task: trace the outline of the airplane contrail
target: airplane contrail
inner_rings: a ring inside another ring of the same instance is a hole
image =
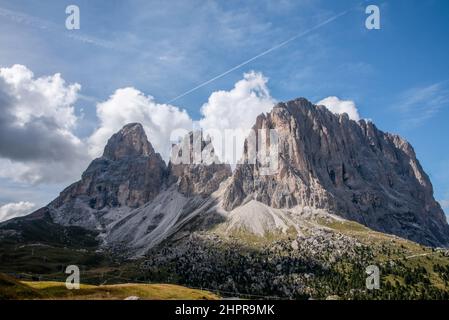
[[[53,22],[24,13],[7,9],[0,7],[0,17],[8,19],[16,23],[26,25],[30,27],[37,28],[40,30],[49,32],[58,33],[68,38],[88,44],[93,45],[107,49],[123,50],[123,48],[120,48],[116,43],[87,35],[87,34],[67,32],[67,30],[60,25]]]
[[[349,9],[338,14],[318,24],[313,27],[302,32],[274,46],[239,64],[216,76],[206,81],[183,93],[173,98],[165,103],[169,104],[189,94],[210,83],[238,69],[259,58],[266,55],[271,52],[280,48],[297,39],[306,35],[319,28],[324,26],[346,14],[353,9]]]

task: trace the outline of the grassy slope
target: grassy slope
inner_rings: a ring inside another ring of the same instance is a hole
[[[25,230],[20,237],[5,237],[0,242],[0,272],[14,272],[22,276],[33,275],[37,277],[41,274],[43,280],[49,279],[63,281],[65,277],[64,268],[70,264],[79,265],[82,271],[82,280],[86,285],[77,291],[66,290],[62,281],[57,284],[50,282],[26,282],[19,282],[10,278],[6,281],[4,277],[0,277],[0,299],[11,298],[22,298],[121,299],[134,294],[143,298],[156,299],[201,299],[205,293],[181,287],[168,285],[152,285],[122,284],[128,282],[135,282],[152,280],[140,268],[140,262],[119,261],[105,252],[96,252],[97,246],[95,235],[78,228],[63,228],[52,223],[46,215],[41,215],[39,223],[35,221],[21,220],[8,225],[8,229]],[[449,282],[434,270],[435,265],[449,267],[449,257],[440,252],[394,236],[376,232],[357,223],[348,221],[318,220],[318,224],[329,228],[337,232],[356,238],[374,250],[376,263],[380,265],[382,278],[393,285],[397,282],[405,286],[404,273],[414,273],[415,268],[426,268],[431,285],[449,292]],[[239,230],[230,236],[242,239],[248,244],[258,248],[259,241],[264,244],[271,243],[279,234],[268,234],[263,237],[252,236],[243,230]],[[399,262],[401,272],[392,271],[385,267],[390,261]],[[162,268],[160,279],[154,282],[166,282],[169,274],[165,275]],[[103,284],[102,286],[89,286],[86,284]],[[418,283],[415,288],[419,289],[422,284]],[[294,235],[289,231],[285,236]]]
[[[449,294],[449,256],[447,250],[441,250],[427,247],[405,239],[392,235],[374,231],[356,222],[343,220],[316,218],[318,219],[309,221],[313,224],[330,229],[334,232],[346,235],[358,240],[369,248],[369,252],[373,254],[370,264],[375,264],[380,268],[383,296],[373,294],[372,298],[393,299],[440,299],[442,293],[435,290],[440,290]],[[273,236],[269,234],[262,237],[249,234],[243,230],[235,230],[230,235],[257,249],[258,247],[271,242],[274,238],[281,239],[280,235]],[[349,279],[356,272],[361,273],[360,278],[364,281],[365,277],[364,270],[364,265],[354,265],[359,261],[355,260],[351,262],[336,263],[333,266]],[[446,272],[436,271],[436,267],[441,268],[446,268]],[[289,237],[287,232],[283,237]],[[403,294],[409,292],[408,296]]]
[[[142,299],[160,300],[177,299],[188,300],[205,299],[209,300],[218,299],[219,297],[209,292],[205,291],[187,288],[182,286],[166,284],[124,284],[99,286],[82,284],[79,290],[68,290],[63,282],[45,281],[35,282],[37,281],[19,281],[0,273],[0,299],[81,299],[85,300],[98,299],[124,299],[130,296],[136,296]]]
[[[217,299],[217,296],[206,291],[196,290],[176,285],[162,284],[131,284],[122,282],[132,282],[131,276],[128,272],[128,265],[122,263],[106,252],[97,252],[98,242],[95,238],[97,234],[77,227],[63,227],[52,222],[48,212],[45,208],[25,218],[11,220],[1,225],[0,231],[7,230],[9,235],[2,237],[0,232],[0,299],[123,299],[129,296],[137,296],[143,299]],[[67,290],[64,283],[66,266],[73,264],[78,265],[82,272],[82,279],[84,283],[100,284],[112,283],[115,285],[82,285],[80,290]],[[29,279],[57,279],[62,282],[46,281],[20,281],[1,273],[2,272],[13,272],[19,277]]]
[[[0,272],[8,272],[42,274],[63,273],[66,266],[74,263],[84,269],[89,269],[101,265],[110,265],[110,261],[105,261],[106,257],[96,251],[98,247],[98,242],[96,239],[97,233],[77,227],[64,227],[57,224],[52,221],[48,212],[44,208],[28,216],[10,220],[4,223],[0,224]]]
[[[356,238],[373,249],[376,254],[376,260],[381,264],[386,264],[392,262],[401,262],[407,267],[415,269],[424,267],[429,275],[429,279],[434,286],[444,290],[449,290],[448,286],[434,270],[434,265],[449,266],[449,257],[442,252],[429,247],[423,246],[411,241],[395,236],[374,231],[360,224],[350,221],[344,221],[340,222],[336,221],[331,223],[326,222],[322,222],[322,225],[326,226],[336,231],[352,237]],[[386,278],[392,283],[396,280],[403,285],[404,279],[389,274]]]
[[[6,275],[0,273],[0,300],[11,299],[36,299],[41,297],[40,293],[36,290],[20,282],[13,278]]]
[[[187,288],[182,286],[167,284],[122,284],[98,286],[90,285],[81,285],[79,290],[67,290],[64,283],[58,282],[42,281],[44,282],[23,282],[23,283],[36,290],[46,299],[124,299],[130,296],[136,296],[142,299],[160,300],[177,299],[209,299],[219,299],[216,295],[206,291]]]

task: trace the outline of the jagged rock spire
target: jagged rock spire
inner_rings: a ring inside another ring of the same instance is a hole
[[[149,156],[155,153],[151,144],[148,140],[144,130],[140,123],[131,123],[126,125],[118,132],[113,135],[108,141],[104,149],[103,157],[113,160],[118,160],[125,157],[144,156]]]
[[[159,154],[155,152],[151,144],[148,140],[142,125],[138,123],[132,123],[126,125],[109,139],[102,157],[94,159],[82,175],[82,179],[64,190],[52,204],[73,217],[79,212],[82,216],[85,209],[75,208],[82,202],[86,202],[91,209],[98,209],[125,206],[133,208],[141,206],[154,198],[165,185],[167,174],[167,167]],[[84,217],[78,217],[83,221]],[[76,199],[83,199],[77,202]]]

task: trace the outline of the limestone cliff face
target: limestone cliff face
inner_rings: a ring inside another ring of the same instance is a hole
[[[68,187],[52,202],[47,207],[55,222],[65,225],[75,225],[90,229],[98,229],[108,233],[110,228],[120,233],[120,238],[133,237],[122,230],[133,230],[135,236],[139,225],[129,225],[135,222],[127,216],[142,212],[143,220],[153,215],[157,221],[170,221],[169,227],[175,226],[192,211],[196,210],[219,187],[220,183],[232,174],[230,166],[218,163],[209,139],[204,141],[201,134],[195,142],[192,133],[185,137],[182,143],[187,146],[189,158],[183,162],[170,162],[168,167],[159,154],[155,152],[141,125],[136,123],[132,123],[125,126],[110,138],[101,157],[92,161],[82,176],[81,180]],[[165,234],[162,229],[167,226],[161,225],[157,228],[157,224],[150,219],[146,222],[152,224],[150,229],[145,229],[141,235],[143,239],[133,239],[134,243],[140,240],[158,238],[160,234]],[[194,147],[197,143],[205,157],[198,162],[194,158]],[[151,229],[157,229],[157,235],[152,238]],[[152,208],[152,212],[137,209]]]
[[[195,132],[190,132],[173,150],[169,167],[171,180],[176,182],[178,187],[178,191],[186,196],[199,195],[205,197],[210,195],[217,190],[221,182],[230,177],[232,173],[230,165],[221,163],[215,154],[210,138],[204,138],[200,130]]]
[[[411,145],[400,137],[379,131],[373,123],[362,120],[358,122],[350,120],[346,114],[336,115],[327,110],[324,106],[316,106],[302,98],[276,105],[270,113],[258,116],[254,128],[257,135],[259,129],[275,129],[279,137],[279,164],[277,172],[272,175],[263,175],[259,164],[248,164],[251,150],[247,140],[245,144],[243,164],[237,166],[224,196],[223,204],[226,209],[230,210],[250,200],[254,199],[276,208],[286,208],[298,205],[325,209],[349,219],[360,222],[376,230],[394,234],[422,243],[432,245],[449,245],[449,228],[442,210],[438,203],[434,200],[431,182],[419,163]]]
[[[260,162],[249,161],[260,146],[245,142],[243,160],[232,173],[230,166],[219,162],[215,155],[210,139],[194,132],[186,136],[174,150],[168,166],[153,148],[140,124],[128,124],[110,138],[101,157],[92,161],[80,180],[62,191],[59,197],[44,208],[58,224],[100,230],[108,243],[119,243],[145,251],[187,226],[200,223],[196,217],[201,216],[204,221],[216,221],[214,213],[224,214],[238,207],[239,221],[248,221],[243,215],[250,200],[256,200],[272,208],[310,207],[324,210],[361,223],[376,230],[397,235],[423,244],[435,246],[449,246],[449,228],[442,209],[434,199],[431,182],[418,161],[411,145],[400,137],[379,131],[373,123],[362,120],[358,122],[350,120],[346,114],[335,115],[322,106],[316,106],[302,98],[274,106],[271,112],[257,117],[254,127],[257,136],[259,129],[275,129],[278,136],[278,168],[270,174],[266,174]],[[251,217],[265,216],[258,213],[256,209]]]
[[[164,186],[168,174],[166,166],[160,155],[156,153],[148,141],[142,126],[136,123],[126,125],[110,138],[104,150],[103,156],[94,160],[83,174],[82,179],[65,189],[56,200],[52,202],[52,206],[58,208],[78,198],[86,199],[90,208],[98,210],[107,207],[127,206],[133,208],[141,206],[154,198]]]

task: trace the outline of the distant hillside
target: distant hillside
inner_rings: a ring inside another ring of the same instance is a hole
[[[164,284],[134,284],[128,283],[124,284],[95,286],[93,285],[81,285],[79,290],[68,290],[63,282],[45,281],[19,281],[0,273],[0,299],[4,300],[37,299],[80,299],[84,300],[99,299],[118,299],[122,300],[132,296],[140,299],[161,300],[167,300],[171,299],[182,300],[194,300],[201,299],[214,300],[219,298],[218,296],[209,292],[200,290],[192,289],[176,285]]]

